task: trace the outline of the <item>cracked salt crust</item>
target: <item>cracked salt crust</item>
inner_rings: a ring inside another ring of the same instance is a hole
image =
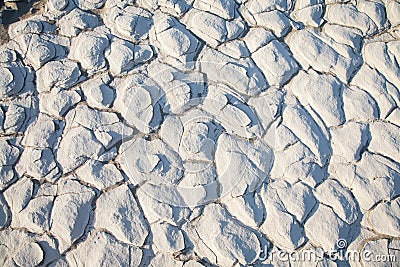
[[[319,264],[264,256],[267,251],[296,252],[312,251],[323,254],[322,265],[373,266],[364,259],[331,258],[340,241],[346,243],[348,250],[367,251],[375,255],[394,255],[398,258],[381,266],[396,266],[400,261],[400,156],[400,2],[396,0],[365,0],[359,1],[311,0],[48,0],[44,12],[13,23],[8,28],[9,39],[0,48],[0,265],[8,266],[245,266]]]

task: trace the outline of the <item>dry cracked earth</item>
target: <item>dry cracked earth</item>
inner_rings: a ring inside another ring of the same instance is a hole
[[[400,4],[397,0],[298,0],[48,0],[43,10],[8,26],[8,37],[0,49],[0,266],[387,266],[400,266]],[[318,254],[318,260],[303,260],[293,257],[305,252]],[[348,257],[347,251],[359,253],[357,257]]]

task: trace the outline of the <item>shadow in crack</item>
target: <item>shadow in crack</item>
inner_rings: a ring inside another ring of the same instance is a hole
[[[0,45],[6,43],[9,39],[7,32],[9,25],[22,19],[36,14],[41,12],[44,8],[47,1],[45,0],[18,1],[14,2],[9,2],[2,0],[0,0],[0,22],[1,20],[0,27]]]
[[[2,24],[5,28],[12,23],[20,20],[20,18],[36,14],[39,11],[43,9],[46,2],[45,0],[18,1],[16,2],[4,2],[4,0],[0,0],[0,10],[2,10]]]

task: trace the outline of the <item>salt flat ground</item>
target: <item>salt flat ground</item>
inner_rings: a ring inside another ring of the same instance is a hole
[[[49,0],[43,9],[8,26],[8,36],[0,50],[0,266],[334,266],[400,266],[400,2],[396,0],[353,1],[327,0]]]

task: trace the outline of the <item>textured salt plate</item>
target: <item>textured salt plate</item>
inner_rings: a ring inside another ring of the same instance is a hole
[[[86,265],[149,266],[256,266],[330,265],[371,266],[376,263],[367,258],[349,258],[342,252],[365,253],[373,257],[393,255],[399,258],[380,263],[385,266],[396,266],[400,259],[399,195],[400,191],[400,4],[397,0],[377,1],[350,1],[174,0],[49,0],[42,14],[26,18],[9,26],[8,33],[10,40],[0,47],[0,262],[4,266],[82,266]],[[298,260],[304,253],[321,255],[319,262]]]

